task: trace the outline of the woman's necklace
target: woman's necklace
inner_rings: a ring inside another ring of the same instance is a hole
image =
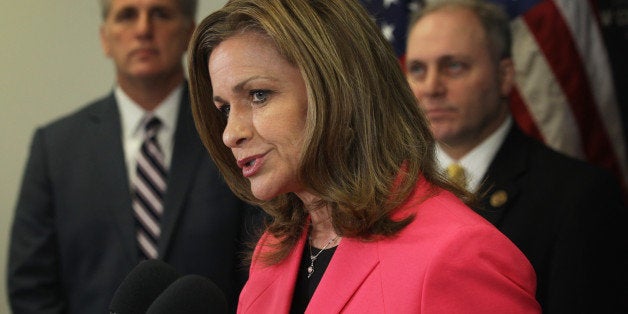
[[[313,238],[309,237],[310,258],[310,265],[307,269],[308,275],[307,273],[307,278],[310,278],[314,271],[314,262],[321,253],[328,248],[329,245],[336,241],[339,237],[337,234],[336,236],[328,241],[319,252],[314,255],[313,253],[312,255],[312,239]]]

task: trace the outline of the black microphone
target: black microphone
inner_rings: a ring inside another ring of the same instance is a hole
[[[146,314],[170,314],[175,313],[198,314],[206,314],[210,313],[223,314],[227,314],[227,302],[224,294],[210,279],[197,275],[187,275],[178,279],[167,288],[161,294],[149,307]]]
[[[162,261],[153,259],[144,261],[138,264],[125,278],[121,283],[115,292],[109,307],[110,314],[145,314],[147,309],[154,300],[172,283],[180,276],[173,267]]]

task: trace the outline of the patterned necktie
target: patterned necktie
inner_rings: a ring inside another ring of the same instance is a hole
[[[163,153],[157,140],[157,133],[161,125],[161,121],[157,117],[153,117],[145,124],[145,134],[143,143],[137,157],[136,177],[133,183],[133,212],[136,219],[136,235],[141,258],[154,259],[158,257],[158,242],[161,232],[160,222],[163,212],[163,199],[166,189],[167,176]]]
[[[451,182],[452,182],[460,187],[465,188],[467,184],[466,180],[466,176],[464,168],[459,164],[457,163],[451,163],[447,168],[447,174]]]

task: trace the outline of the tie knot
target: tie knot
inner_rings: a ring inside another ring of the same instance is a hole
[[[447,174],[450,180],[457,185],[461,187],[466,188],[466,176],[464,168],[459,164],[457,163],[452,163],[454,164],[450,164],[447,168]]]
[[[146,136],[147,138],[151,138],[155,136],[162,124],[161,120],[157,117],[153,116],[147,118],[148,120],[144,127]]]

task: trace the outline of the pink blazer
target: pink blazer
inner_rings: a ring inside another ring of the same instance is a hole
[[[424,182],[419,184],[409,199],[395,215],[396,219],[411,214],[416,214],[414,221],[393,238],[370,242],[365,242],[351,238],[342,239],[309,304],[305,313],[540,313],[540,307],[535,299],[536,278],[532,266],[516,246],[489,223],[466,206],[452,194]],[[238,306],[238,313],[289,313],[298,270],[305,271],[299,268],[306,237],[305,232],[291,254],[279,264],[271,266],[262,265],[254,258],[251,266],[249,279],[241,293]],[[276,240],[270,235],[264,234],[257,245],[254,256],[268,248],[263,245]],[[421,202],[428,194],[433,196]]]

